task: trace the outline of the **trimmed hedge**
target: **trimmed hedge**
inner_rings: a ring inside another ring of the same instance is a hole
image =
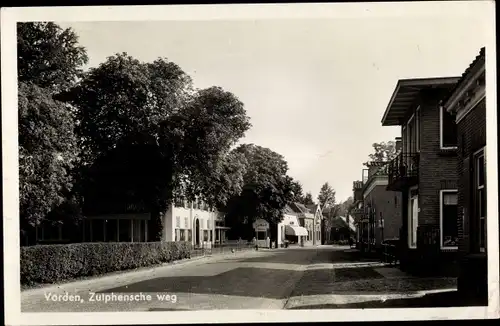
[[[30,285],[42,283],[54,283],[81,277],[99,275],[112,272],[150,266],[191,257],[192,244],[188,242],[161,242],[113,243],[79,243],[55,245],[40,245],[20,248],[20,276],[22,285]]]

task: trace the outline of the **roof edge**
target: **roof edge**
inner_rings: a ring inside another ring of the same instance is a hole
[[[454,76],[452,77],[437,77],[421,78],[399,79],[394,90],[392,95],[381,120],[382,126],[386,126],[386,120],[388,115],[391,110],[392,105],[401,87],[409,87],[413,86],[418,87],[422,87],[429,86],[427,87],[436,86],[447,85],[456,83],[460,80],[461,76]]]

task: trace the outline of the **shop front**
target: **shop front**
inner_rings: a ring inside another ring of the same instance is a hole
[[[255,237],[257,241],[257,245],[260,247],[269,247],[269,244],[267,239],[271,237],[270,230],[270,226],[268,222],[266,220],[262,219],[258,219],[253,223],[253,227],[255,231]]]

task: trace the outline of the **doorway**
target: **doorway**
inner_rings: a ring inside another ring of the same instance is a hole
[[[196,219],[195,226],[195,243],[196,247],[199,247],[200,245],[200,224],[199,219]]]
[[[409,247],[412,248],[416,248],[417,244],[417,238],[418,218],[418,214],[419,210],[418,205],[418,195],[416,194],[412,196],[410,196],[409,211],[409,238],[408,236],[409,243]]]

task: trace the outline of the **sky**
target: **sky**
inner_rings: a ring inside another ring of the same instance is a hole
[[[90,59],[89,66],[97,66],[115,53],[125,52],[142,61],[152,61],[159,57],[165,57],[176,63],[193,78],[195,87],[203,88],[215,85],[233,93],[244,103],[252,124],[241,143],[254,143],[271,149],[283,155],[289,164],[289,175],[301,182],[305,192],[310,191],[315,199],[323,183],[327,182],[335,189],[337,203],[352,195],[352,181],[361,179],[362,168],[372,150],[372,143],[392,140],[400,134],[399,127],[381,127],[381,119],[398,79],[461,75],[486,43],[488,26],[483,16],[456,14],[451,10],[446,14],[413,15],[409,10],[399,15],[382,15],[363,18],[274,19],[165,21],[57,22],[62,28],[71,27],[78,35],[80,44],[86,48]]]

